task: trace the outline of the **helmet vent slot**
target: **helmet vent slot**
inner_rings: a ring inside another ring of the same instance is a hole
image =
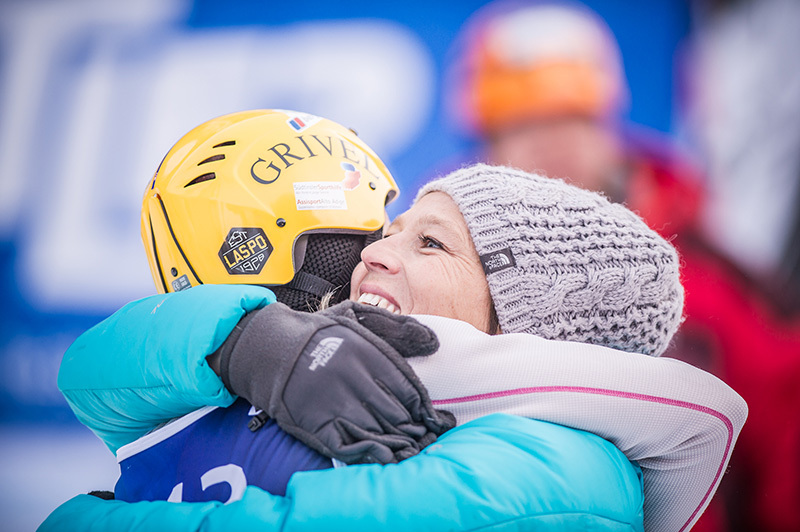
[[[207,158],[204,160],[198,163],[198,166],[211,162],[212,162],[225,159],[225,155],[223,154],[219,154]]]
[[[194,179],[185,185],[184,188],[206,181],[211,180],[216,178],[215,172],[211,172],[199,176]]]
[[[231,141],[226,141],[221,143],[214,146],[212,147],[215,148],[227,146],[231,146],[236,144],[236,141],[234,140],[229,140]]]

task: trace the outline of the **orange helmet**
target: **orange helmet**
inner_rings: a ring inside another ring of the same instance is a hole
[[[460,57],[450,80],[456,93],[450,100],[455,107],[451,109],[481,134],[486,134],[525,120],[567,115],[582,115],[599,118],[611,116],[621,111],[627,100],[627,87],[618,46],[612,32],[599,16],[584,6],[562,3],[541,3],[497,2],[477,11],[467,24],[460,40]]]

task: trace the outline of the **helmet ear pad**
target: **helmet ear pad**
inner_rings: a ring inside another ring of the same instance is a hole
[[[329,283],[328,290],[319,290],[293,281],[285,285],[268,287],[275,293],[277,300],[295,310],[307,312],[313,312],[319,309],[320,302],[327,293],[332,293],[330,304],[336,304],[349,298],[349,289],[352,272],[361,259],[361,251],[368,245],[381,237],[382,229],[371,233],[309,233],[301,268],[297,276],[313,276]]]

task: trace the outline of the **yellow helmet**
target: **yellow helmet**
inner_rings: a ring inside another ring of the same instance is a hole
[[[365,244],[379,235],[385,222],[385,205],[399,194],[397,185],[383,162],[353,131],[324,118],[287,110],[252,110],[217,117],[191,130],[169,150],[146,189],[143,200],[141,231],[150,267],[159,292],[173,292],[203,283],[281,285],[317,296],[346,284]],[[305,297],[292,306],[303,307]]]

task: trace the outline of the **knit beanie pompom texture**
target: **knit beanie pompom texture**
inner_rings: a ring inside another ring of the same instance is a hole
[[[611,203],[602,195],[570,185],[560,180],[527,173],[507,167],[478,164],[463,168],[423,186],[414,201],[431,192],[442,191],[453,199],[464,218],[485,271],[502,333],[530,333],[544,338],[588,343],[658,357],[664,352],[682,320],[684,294],[679,275],[679,258],[673,246],[646,225],[642,219],[622,205]]]

